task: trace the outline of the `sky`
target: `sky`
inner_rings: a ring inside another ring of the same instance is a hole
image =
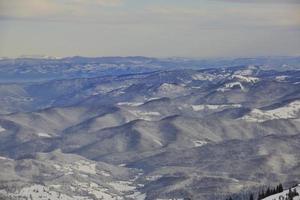
[[[163,57],[193,57],[200,58],[223,57],[287,56],[300,56],[300,0],[0,0],[0,57],[16,57],[26,55],[43,55],[63,57],[68,56],[140,56]]]

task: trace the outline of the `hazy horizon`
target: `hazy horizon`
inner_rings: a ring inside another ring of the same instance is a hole
[[[129,58],[140,57],[158,59],[178,59],[199,60],[224,60],[245,59],[253,59],[268,58],[272,59],[281,58],[296,58],[300,57],[300,53],[299,55],[275,55],[267,56],[269,55],[257,56],[225,56],[205,57],[195,57],[189,56],[191,57],[185,56],[186,57],[180,56],[167,56],[169,57],[157,56],[137,55],[128,55],[122,56],[116,55],[100,56],[102,55],[97,56],[97,55],[93,56],[77,55],[62,56],[48,55],[28,55],[8,56],[0,56],[0,58],[5,59],[24,59],[28,58],[33,59],[55,59],[60,60],[58,59],[73,58],[78,57],[91,59],[96,58]]]

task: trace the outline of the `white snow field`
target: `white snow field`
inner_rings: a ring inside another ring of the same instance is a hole
[[[41,132],[36,134],[40,137],[51,138],[52,136],[50,134]]]
[[[298,114],[300,111],[300,101],[298,100],[297,100],[286,105],[275,109],[265,111],[260,109],[254,109],[248,114],[241,118],[247,121],[256,122],[262,122],[275,119],[290,119],[297,118]]]
[[[8,195],[6,196],[11,197],[21,199],[43,200],[83,200],[87,198],[74,197],[68,196],[55,191],[50,190],[50,189],[45,186],[35,184],[37,185],[32,185],[28,187],[25,187],[20,190],[15,192],[16,193],[8,193],[4,190],[0,190],[0,193],[3,194]]]
[[[288,190],[284,190],[283,192],[270,196],[263,199],[264,200],[278,200],[285,199],[286,195],[288,194],[289,190],[287,189]],[[297,186],[292,188],[292,192],[295,188],[296,190],[300,195],[300,184]],[[300,200],[300,196],[297,196],[292,199],[294,200]]]
[[[230,104],[218,105],[206,104],[202,104],[200,105],[192,105],[192,109],[195,111],[210,110],[224,109],[229,108],[238,108],[242,106],[239,104]]]
[[[0,132],[3,132],[7,130],[5,129],[4,129],[0,124]]]
[[[243,82],[252,83],[257,83],[259,80],[259,78],[248,76],[237,75],[233,75],[232,78],[236,78]]]
[[[208,143],[205,141],[199,140],[195,140],[197,141],[193,141],[195,147],[199,147],[204,145]]]

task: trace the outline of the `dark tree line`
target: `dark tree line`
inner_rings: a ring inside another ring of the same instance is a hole
[[[280,193],[284,191],[282,184],[280,182],[280,184],[273,188],[268,187],[265,191],[263,188],[263,190],[259,192],[257,196],[257,200],[261,200],[269,196]],[[249,200],[255,200],[255,196],[252,192],[249,196]],[[235,200],[231,197],[230,197],[225,200]],[[288,200],[290,200],[289,198]]]
[[[266,191],[262,190],[258,195],[258,196],[257,200],[260,200],[272,195],[277,194],[283,192],[283,188],[282,184],[280,184],[274,188],[272,188],[268,187]]]

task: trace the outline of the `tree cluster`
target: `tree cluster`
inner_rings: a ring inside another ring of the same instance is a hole
[[[263,190],[259,192],[257,196],[257,200],[261,200],[272,195],[277,194],[283,192],[283,187],[281,183],[280,184],[273,188],[268,187],[266,190]],[[252,192],[249,196],[249,200],[254,200],[255,198],[255,196]],[[230,195],[230,197],[225,200],[234,200]],[[289,199],[288,199],[286,200],[291,200]]]
[[[272,195],[277,194],[283,192],[283,188],[282,184],[280,184],[274,188],[272,188],[268,187],[266,191],[262,190],[258,195],[258,196],[257,200],[260,200]]]
[[[299,196],[299,194],[296,190],[296,189],[293,190],[290,188],[288,193],[286,194],[286,198],[284,199],[289,200],[294,200],[292,199],[296,196]]]

